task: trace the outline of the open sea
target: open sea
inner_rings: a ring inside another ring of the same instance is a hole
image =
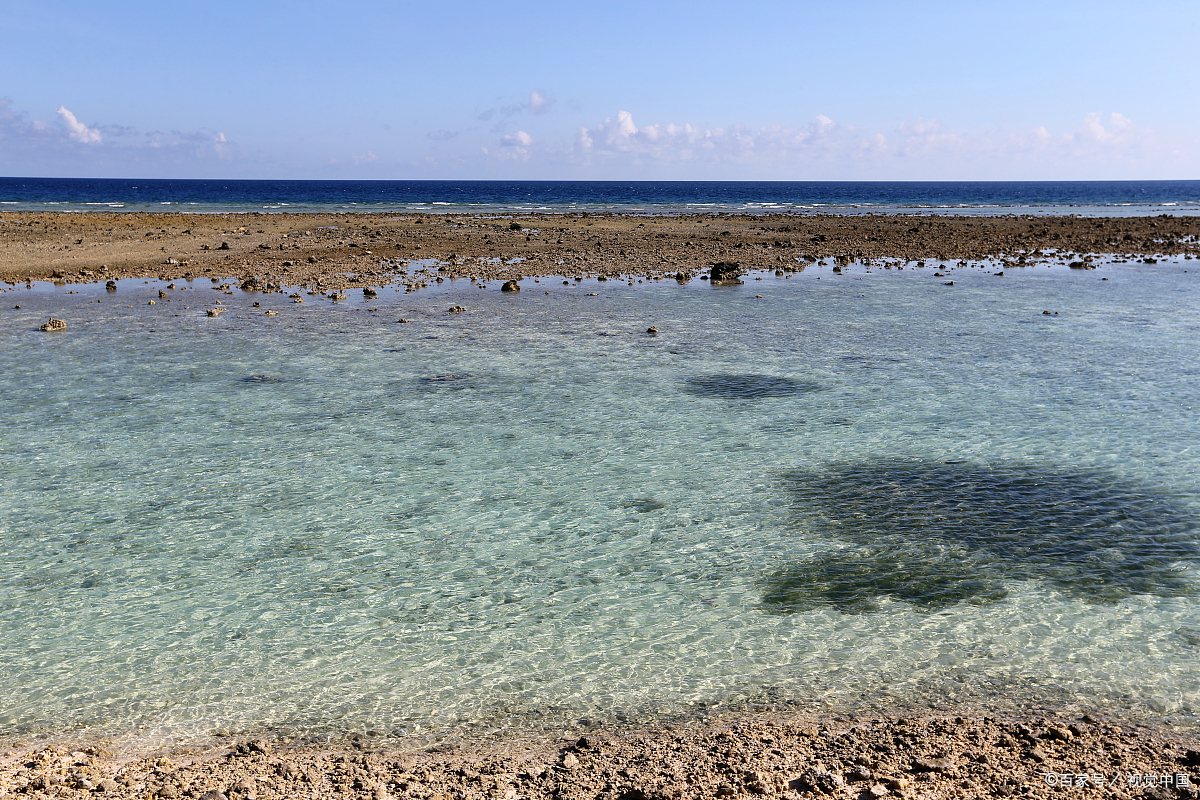
[[[1108,216],[1163,214],[1200,215],[1200,181],[990,182],[626,182],[548,181],[325,181],[0,178],[0,211],[320,212],[451,213],[609,212],[650,214],[691,212],[760,213],[803,212],[846,213],[1061,214]]]
[[[791,277],[749,276],[742,286],[526,279],[516,296],[457,280],[406,296],[400,288],[335,303],[237,291],[220,297],[230,311],[209,319],[209,282],[157,301],[158,281],[4,287],[0,294],[0,409],[0,742],[95,736],[129,749],[203,743],[215,735],[370,736],[398,743],[513,730],[583,729],[738,708],[880,711],[1074,709],[1200,727],[1200,262],[1185,258],[1133,265],[1101,259],[1095,272],[1054,267],[905,269],[852,264],[841,277],[819,264]],[[38,331],[49,315],[69,321],[65,333]],[[110,195],[134,207],[120,181]]]

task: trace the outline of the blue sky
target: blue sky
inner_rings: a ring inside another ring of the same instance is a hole
[[[424,179],[933,180],[1200,179],[1200,110],[1195,69],[1200,13],[1199,2],[1026,2],[803,2],[422,2],[191,2],[0,0],[0,174],[11,176]]]

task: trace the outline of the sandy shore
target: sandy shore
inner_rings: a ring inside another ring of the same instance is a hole
[[[487,281],[558,275],[622,279],[701,278],[716,263],[735,263],[740,270],[793,270],[820,259],[914,266],[923,260],[962,261],[999,270],[1106,255],[1126,260],[1200,255],[1200,217],[1095,218],[796,215],[642,216],[568,214],[492,217],[477,216],[237,214],[233,215],[12,213],[0,213],[0,279],[13,284],[33,280],[90,282],[133,277],[172,280],[193,276],[258,280],[258,285],[306,286],[312,289],[348,289],[401,283],[414,290],[449,275]],[[438,266],[410,262],[437,261]]]
[[[738,797],[941,798],[1078,796],[1083,797],[1197,797],[1200,775],[1200,743],[1176,733],[1085,717],[1010,718],[934,716],[891,717],[812,716],[758,712],[645,730],[595,731],[563,737],[522,736],[413,750],[365,738],[339,746],[259,740],[223,742],[212,748],[129,759],[92,743],[0,753],[0,795],[79,797],[90,796],[182,798],[421,798],[427,800],[546,799],[661,800]]]
[[[1200,743],[1190,734],[1086,717],[807,716],[790,712],[758,712],[642,729],[590,731],[565,738],[528,734],[413,750],[394,740],[368,738],[336,746],[312,742],[214,740],[212,748],[153,754],[111,752],[97,742],[15,746],[0,752],[0,795],[234,798],[330,797],[519,800],[535,798],[629,800],[754,796],[775,797],[1196,797],[1200,778]],[[530,216],[65,214],[0,213],[0,280],[13,284],[43,279],[65,284],[132,278],[227,278],[259,290],[303,286],[317,292],[401,284],[415,291],[451,276],[489,282],[544,276],[701,280],[718,264],[736,264],[738,270],[797,270],[817,259],[913,268],[925,260],[956,261],[997,272],[1052,262],[1088,269],[1096,257],[1132,261],[1200,255],[1200,218],[1111,218],[844,216],[688,216],[552,215]]]

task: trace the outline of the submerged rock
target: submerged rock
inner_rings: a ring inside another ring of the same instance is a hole
[[[520,288],[519,283],[515,280],[509,280],[502,285],[501,290],[503,292],[519,292]]]

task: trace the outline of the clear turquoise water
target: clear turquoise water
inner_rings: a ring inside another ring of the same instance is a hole
[[[839,278],[826,267],[740,285],[526,282],[517,297],[459,282],[408,295],[388,289],[370,303],[211,291],[206,283],[148,307],[159,285],[126,280],[114,294],[98,286],[9,290],[1,295],[0,580],[0,739],[71,733],[111,737],[128,746],[197,742],[217,730],[307,735],[375,731],[400,736],[644,719],[742,702],[793,701],[812,708],[949,704],[1010,709],[1033,702],[1193,721],[1200,707],[1197,529],[1200,512],[1200,266],[1183,261],[1079,271],[1041,266],[993,276],[982,270],[853,270]],[[60,335],[36,331],[51,313],[71,325]],[[203,316],[216,298],[232,310],[216,319]]]

